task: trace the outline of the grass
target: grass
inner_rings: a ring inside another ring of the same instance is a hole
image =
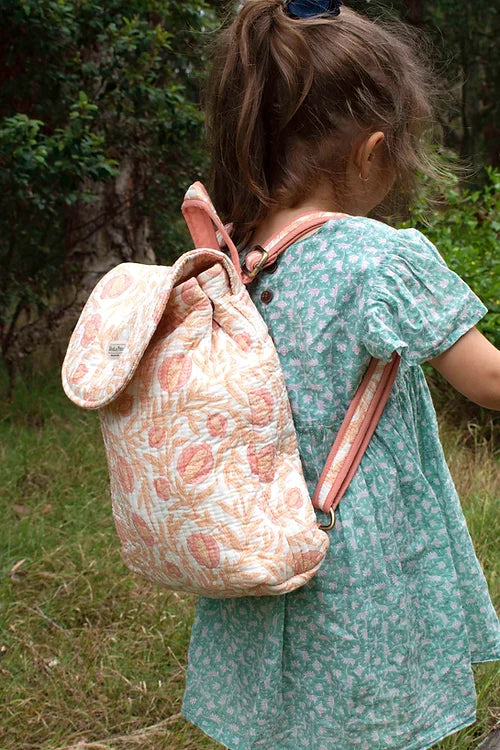
[[[79,411],[64,397],[56,377],[18,385],[12,404],[3,406],[0,415],[0,469],[2,529],[0,544],[0,692],[1,701],[0,750],[87,750],[128,750],[133,748],[161,750],[207,750],[221,747],[179,716],[184,683],[186,656],[195,598],[151,587],[127,571],[122,562],[110,510],[106,464],[96,414]],[[493,426],[468,419],[468,427],[455,425],[443,406],[442,437],[449,463],[464,504],[469,528],[495,600],[499,604],[500,545],[495,537],[500,503],[500,481]],[[478,723],[435,746],[441,750],[468,750],[476,746],[500,718],[500,692],[497,662],[474,667],[479,698]]]

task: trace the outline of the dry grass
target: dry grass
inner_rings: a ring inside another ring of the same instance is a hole
[[[180,717],[187,648],[195,598],[153,588],[127,572],[121,561],[109,507],[106,467],[96,415],[77,411],[61,394],[57,380],[46,383],[18,389],[15,402],[0,414],[0,470],[2,519],[0,601],[0,693],[3,708],[0,729],[0,750],[139,750],[198,750],[222,748]],[[452,471],[462,496],[471,534],[497,604],[500,545],[496,533],[500,496],[500,479],[492,439],[484,438],[484,426],[467,430],[444,426],[442,435]],[[499,719],[500,692],[496,663],[475,667],[480,700],[479,723],[438,745],[441,750],[471,750]]]

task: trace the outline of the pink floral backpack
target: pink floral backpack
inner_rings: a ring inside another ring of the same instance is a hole
[[[334,525],[334,511],[356,469],[384,407],[397,372],[398,358],[387,364],[373,359],[357,392],[333,446],[312,501],[305,485],[290,406],[279,359],[265,324],[245,287],[263,267],[273,263],[286,246],[338,214],[316,212],[300,217],[271,238],[265,247],[249,252],[242,270],[236,249],[201,183],[195,183],[187,192],[182,208],[196,248],[182,255],[172,267],[124,263],[111,270],[95,287],[72,334],[62,371],[63,388],[70,399],[80,407],[99,411],[110,476],[113,514],[125,564],[146,579],[165,587],[219,598],[256,595],[278,595],[292,591],[307,582],[318,571],[329,545],[328,531]],[[318,526],[314,506],[331,515],[329,526]],[[223,239],[232,259],[219,247]]]

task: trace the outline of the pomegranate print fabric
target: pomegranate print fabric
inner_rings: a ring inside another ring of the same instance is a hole
[[[70,398],[81,407],[99,408],[110,473],[113,511],[125,563],[134,571],[163,586],[221,597],[286,593],[305,583],[318,570],[329,544],[328,535],[319,529],[302,472],[288,396],[277,354],[266,327],[229,260],[219,251],[206,249],[188,252],[171,268],[123,263],[104,277],[91,295],[72,337],[63,369],[63,385]]]

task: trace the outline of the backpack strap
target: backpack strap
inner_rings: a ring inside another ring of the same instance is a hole
[[[220,244],[215,227],[229,250],[233,264],[241,281],[247,283],[244,278],[239,259],[238,251],[225,226],[220,219],[206,190],[201,182],[194,182],[186,193],[182,205],[182,211],[196,249],[203,248],[220,250]]]
[[[263,268],[273,264],[281,253],[291,244],[310,232],[318,228],[331,219],[344,218],[346,214],[330,212],[310,211],[300,215],[276,232],[264,246],[258,246],[247,254],[243,268],[240,263],[238,251],[230,237],[227,229],[220,219],[206,190],[201,182],[194,182],[187,191],[182,206],[182,211],[196,248],[204,248],[219,249],[220,246],[215,227],[228,248],[234,265],[241,280],[245,284],[249,284]]]
[[[395,352],[389,364],[373,358],[357,390],[332,447],[312,500],[314,507],[331,515],[330,525],[320,527],[327,530],[333,527],[335,520],[334,512],[348,487],[359,465],[388,400],[399,368],[400,358]],[[321,211],[307,212],[299,216],[271,236],[264,246],[258,246],[247,253],[242,269],[240,264],[238,251],[217,214],[205,188],[200,182],[195,182],[187,192],[181,208],[196,247],[220,248],[215,226],[226,244],[239,277],[244,284],[249,284],[263,268],[273,264],[282,252],[291,244],[330,220],[344,218],[347,214]]]
[[[313,504],[315,508],[331,514],[331,525],[323,528],[332,528],[334,521],[334,513],[358,467],[378,423],[390,394],[399,368],[400,357],[395,351],[389,364],[373,358],[355,394],[332,447],[313,497]]]
[[[274,263],[282,252],[289,246],[312,231],[320,227],[329,220],[344,218],[346,214],[333,212],[311,211],[298,216],[271,236],[264,246],[257,246],[248,252],[245,258],[243,271],[246,279],[249,279],[244,283],[250,283],[262,269]]]

